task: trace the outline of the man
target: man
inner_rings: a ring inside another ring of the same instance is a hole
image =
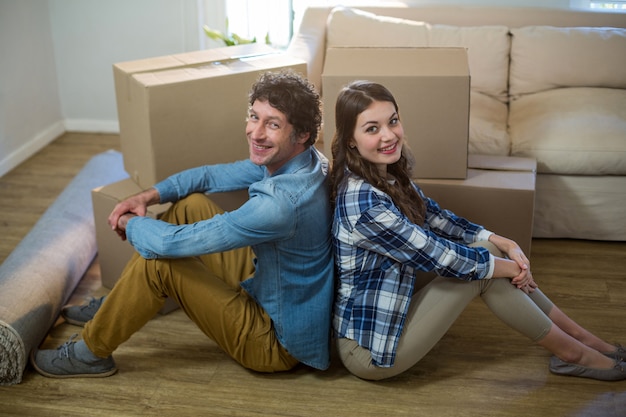
[[[33,351],[31,361],[38,372],[49,377],[109,376],[117,371],[112,352],[156,314],[167,296],[174,299],[201,330],[244,367],[261,372],[287,371],[300,362],[321,370],[329,366],[329,332],[333,287],[333,267],[330,236],[331,216],[326,179],[327,161],[313,146],[321,123],[320,100],[312,85],[292,71],[263,74],[250,91],[246,132],[250,156],[248,160],[196,168],[181,172],[118,204],[108,219],[113,230],[133,245],[137,252],[126,267],[119,280],[90,321],[86,323],[79,341],[70,340],[56,350]],[[223,212],[204,193],[248,189],[250,199],[236,211]],[[145,216],[147,205],[167,202],[176,202],[159,221]]]

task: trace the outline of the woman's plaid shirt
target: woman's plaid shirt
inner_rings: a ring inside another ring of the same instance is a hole
[[[399,210],[388,195],[356,176],[350,173],[339,187],[334,214],[333,236],[338,283],[334,312],[333,325],[336,336],[356,340],[358,344],[370,350],[374,365],[385,367],[393,366],[397,345],[413,291],[415,270],[433,271],[442,276],[470,280],[490,278],[493,267],[492,257],[485,248],[470,248],[465,245],[481,240],[486,240],[491,233],[482,227],[440,208],[436,202],[425,197],[419,187],[415,187],[426,203],[427,209],[425,224],[421,227],[411,222]]]

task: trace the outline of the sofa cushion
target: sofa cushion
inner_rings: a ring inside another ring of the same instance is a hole
[[[445,25],[431,25],[427,23],[379,15],[352,8],[336,7],[330,14],[327,27],[327,47],[347,46],[362,47],[374,46],[413,47],[465,47],[468,51],[468,64],[470,69],[472,90],[497,98],[505,102],[507,99],[510,41],[508,28],[504,26],[461,27]]]
[[[510,154],[510,140],[507,131],[507,127],[508,105],[482,93],[471,91],[470,96],[469,135],[468,152],[471,154],[498,155],[507,156]]]
[[[586,175],[626,175],[626,89],[590,88],[560,88],[523,96],[510,103],[509,125],[513,156],[533,157],[537,159],[538,173]]]
[[[467,48],[468,54],[468,64],[470,69],[472,90],[494,97],[504,102],[508,102],[508,89],[510,42],[509,29],[504,26],[461,27],[437,24],[432,24],[429,31],[429,47],[444,47],[459,46]]]
[[[336,7],[330,13],[327,26],[327,47],[352,46],[365,47],[386,47],[390,46],[397,47],[420,47],[428,45],[428,23],[420,22],[386,16],[382,16],[356,9],[341,7]]]
[[[593,87],[626,88],[626,28],[599,28],[583,27],[561,28],[546,26],[528,26],[511,30],[512,36],[510,79],[510,94],[514,97],[524,94],[533,93],[559,87]]]

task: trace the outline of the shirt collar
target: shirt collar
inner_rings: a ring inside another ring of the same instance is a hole
[[[297,171],[311,164],[312,157],[312,150],[311,150],[313,146],[309,146],[309,147],[289,160],[271,176],[292,173]]]

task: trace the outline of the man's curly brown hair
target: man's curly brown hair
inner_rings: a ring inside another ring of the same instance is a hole
[[[285,114],[289,123],[294,127],[294,139],[305,133],[310,133],[309,140],[304,144],[309,146],[314,144],[318,136],[322,121],[321,99],[314,86],[307,80],[291,69],[287,69],[276,72],[267,72],[262,74],[252,87],[249,96],[250,107],[256,100],[269,102],[270,105]]]

